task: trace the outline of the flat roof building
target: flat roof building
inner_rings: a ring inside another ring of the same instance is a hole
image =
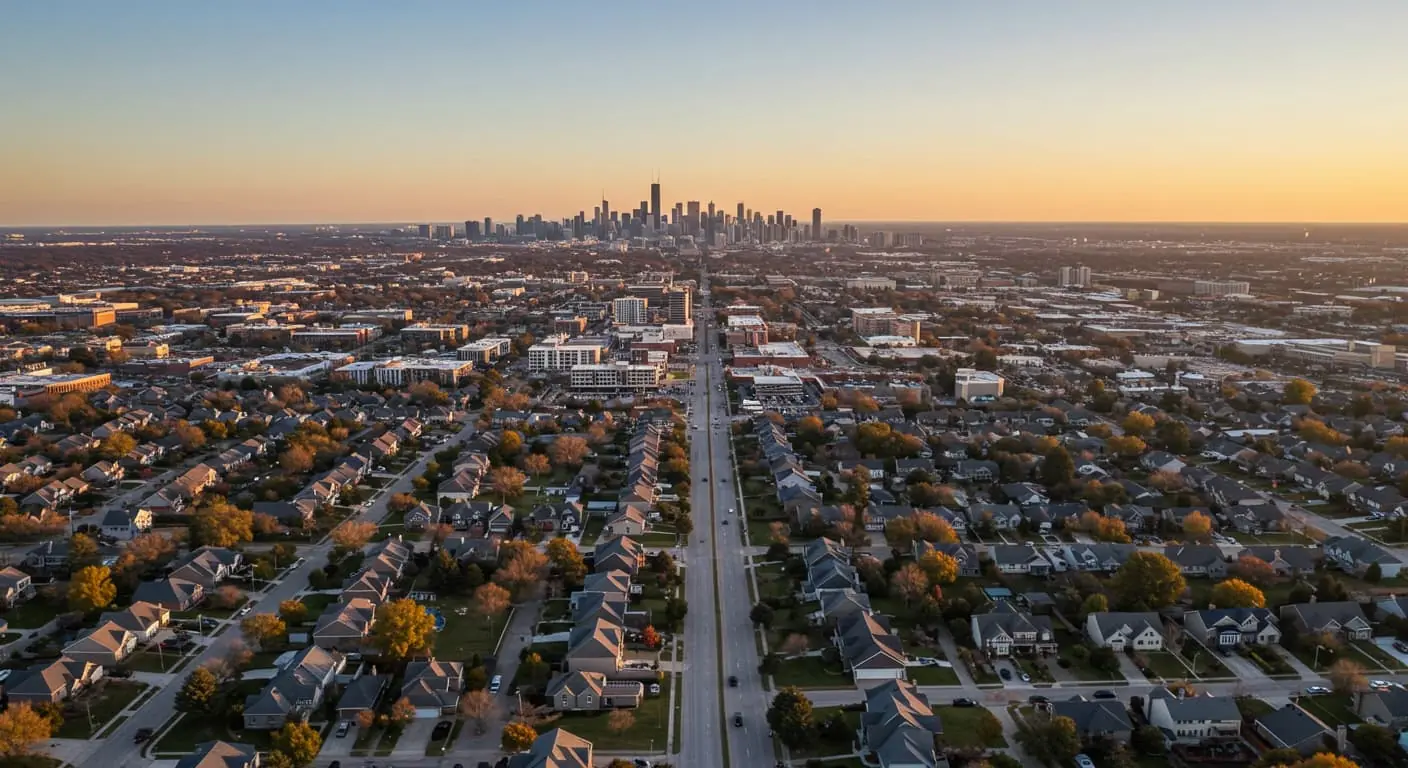
[[[969,402],[994,400],[1001,397],[1004,391],[1005,379],[996,373],[968,368],[959,368],[955,374],[955,394],[956,398]]]

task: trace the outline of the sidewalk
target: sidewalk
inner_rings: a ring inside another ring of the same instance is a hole
[[[938,638],[940,646],[958,678],[961,685],[965,687],[975,687],[976,684],[967,667],[960,659],[956,642],[947,626],[940,626]]]
[[[1322,676],[1313,671],[1293,654],[1283,649],[1277,648],[1274,652],[1279,653],[1282,658],[1298,673],[1303,680],[1319,680]]]

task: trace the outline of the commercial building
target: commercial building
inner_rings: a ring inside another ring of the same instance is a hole
[[[1251,294],[1250,283],[1245,281],[1221,280],[1195,280],[1193,284],[1193,295],[1201,296],[1219,297],[1233,295],[1246,295]]]
[[[590,278],[589,273],[585,271],[569,271],[566,276],[566,282],[573,284],[585,284],[589,282]]]
[[[472,361],[441,358],[427,358],[409,357],[378,361],[359,361],[337,368],[332,377],[337,380],[350,381],[362,386],[373,384],[380,386],[405,386],[422,381],[432,381],[444,387],[457,387],[461,381],[473,373],[474,365]]]
[[[861,276],[863,277],[849,278],[844,280],[844,288],[848,290],[860,290],[864,291],[883,290],[894,290],[896,287],[896,283],[893,279],[869,276]]]
[[[528,354],[530,371],[566,371],[577,365],[601,363],[603,351],[609,347],[608,343],[599,339],[580,338],[568,341],[565,336],[558,335],[544,340],[530,347]]]
[[[1384,369],[1396,368],[1396,346],[1365,341],[1326,338],[1322,339],[1261,339],[1239,340],[1233,345],[1237,351],[1254,356],[1276,354],[1286,359],[1332,366],[1360,366]]]
[[[116,310],[110,306],[62,306],[41,309],[34,308],[0,311],[0,321],[16,327],[26,323],[56,326],[61,329],[76,329],[100,327],[116,323]]]
[[[107,373],[83,374],[61,374],[39,375],[32,373],[0,376],[0,403],[12,406],[25,406],[35,399],[44,396],[56,397],[71,392],[90,392],[105,388],[111,384],[111,375]]]
[[[997,399],[1003,395],[1005,380],[996,373],[968,368],[961,368],[955,372],[955,396],[959,399],[970,402]]]
[[[341,321],[348,324],[359,323],[370,323],[392,328],[406,326],[413,318],[413,309],[396,309],[370,309],[347,313],[341,316]]]
[[[315,349],[351,350],[366,344],[382,335],[383,331],[381,326],[372,324],[347,324],[336,328],[316,327],[309,327],[293,331],[290,340],[294,345]]]
[[[811,232],[813,241],[824,241],[822,226],[822,210],[819,208],[814,208],[812,212],[812,217]]]
[[[742,367],[769,365],[792,368],[805,367],[811,363],[811,357],[802,346],[794,342],[770,342],[756,347],[737,350],[732,357],[734,365]]]
[[[436,325],[419,323],[404,327],[400,331],[400,338],[404,342],[419,346],[446,346],[459,344],[468,340],[469,327],[465,325]]]
[[[674,288],[666,293],[666,301],[668,321],[673,324],[684,324],[692,322],[692,292],[687,288]]]
[[[878,336],[904,336],[918,341],[920,334],[920,321],[916,316],[900,315],[889,308],[852,308],[852,328],[857,334],[865,337]]]
[[[796,373],[789,371],[779,371],[773,375],[752,375],[751,381],[754,393],[758,397],[798,397],[805,394],[804,382]]]
[[[610,363],[574,365],[570,372],[570,386],[574,391],[607,393],[622,392],[639,392],[652,391],[659,388],[662,376],[660,368],[655,365],[630,363],[618,361]]]
[[[457,355],[460,360],[485,365],[491,364],[511,351],[512,343],[510,339],[499,337],[485,337],[458,348]]]
[[[649,319],[648,306],[648,299],[637,297],[627,297],[613,300],[612,305],[612,318],[615,323],[626,325],[642,325],[648,323]]]
[[[767,323],[759,315],[729,315],[727,319],[726,332],[726,341],[729,346],[758,346],[769,343],[769,329]]]
[[[258,381],[277,379],[292,379],[311,380],[328,374],[334,368],[352,361],[351,356],[332,352],[310,352],[306,353],[279,353],[229,365],[216,376],[221,381],[239,381],[248,378]]]

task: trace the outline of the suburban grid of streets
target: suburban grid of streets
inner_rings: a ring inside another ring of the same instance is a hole
[[[720,354],[714,335],[710,298],[706,288],[698,300],[698,364],[688,403],[691,441],[692,499],[696,529],[684,548],[685,592],[690,609],[684,627],[685,662],[678,691],[683,712],[675,721],[680,752],[660,757],[681,768],[708,766],[772,766],[778,759],[765,717],[771,694],[763,688],[755,630],[749,618],[748,556],[755,549],[743,546],[743,507],[731,457],[729,407]],[[139,729],[163,730],[174,716],[179,680],[174,678],[103,739],[54,745],[69,764],[133,768],[153,763],[133,739]],[[1003,724],[1011,754],[1027,764],[1035,764],[1015,743],[1016,725],[1004,708],[1037,692],[1049,695],[1090,695],[1108,684],[1059,683],[1038,689],[1028,684],[1010,683],[998,689],[979,688],[960,670],[960,686],[921,687],[934,705],[947,704],[951,698],[967,697],[992,710]],[[1305,669],[1298,680],[1273,680],[1261,675],[1231,683],[1201,683],[1200,690],[1218,695],[1254,695],[1277,707],[1306,687],[1329,682]],[[302,552],[303,561],[264,592],[252,595],[256,607],[273,606],[307,589],[309,573],[324,566],[332,545],[327,540]],[[499,753],[483,738],[470,739],[466,733],[445,757],[395,758],[397,768],[426,768],[496,758]],[[427,451],[358,515],[361,520],[379,521],[388,515],[387,502],[393,493],[408,491],[433,454]],[[241,635],[236,621],[201,651],[191,667],[222,658]],[[862,689],[809,691],[814,706],[827,707],[863,701]],[[342,765],[391,767],[390,759],[341,759]],[[466,426],[453,439],[461,443],[473,437],[476,430]],[[1141,683],[1121,690],[1130,694],[1144,692]],[[320,757],[315,765],[327,766],[336,758]],[[708,273],[701,273],[700,286],[708,286]],[[1403,677],[1384,672],[1376,677]]]

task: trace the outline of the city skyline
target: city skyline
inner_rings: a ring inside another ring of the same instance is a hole
[[[755,201],[801,215],[820,206],[829,221],[1131,221],[1398,222],[1408,220],[1408,157],[1400,143],[1408,105],[1387,96],[1408,59],[1394,33],[1408,20],[1408,7],[1384,1],[1333,7],[1304,2],[1145,8],[1105,2],[1063,8],[1029,2],[999,9],[899,2],[875,10],[841,3],[723,3],[685,24],[683,8],[631,3],[609,9],[553,1],[487,8],[313,2],[212,7],[160,2],[120,7],[77,1],[10,8],[0,39],[0,67],[24,75],[0,81],[0,97],[13,106],[0,141],[0,226],[64,226],[462,221],[467,217],[569,216],[603,191],[624,211],[647,199],[652,179],[665,185],[662,215],[673,200]]]

